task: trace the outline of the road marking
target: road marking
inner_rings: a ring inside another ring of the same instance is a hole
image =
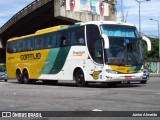
[[[94,111],[102,111],[104,110],[96,109],[91,110]]]
[[[10,105],[9,107],[16,107],[14,105]]]

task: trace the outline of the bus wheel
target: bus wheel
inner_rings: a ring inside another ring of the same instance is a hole
[[[22,84],[23,83],[22,76],[20,70],[17,70],[16,74],[16,78],[18,81],[18,83]]]
[[[76,75],[74,75],[77,86],[82,87],[86,86],[87,84],[85,81],[84,74],[82,70],[80,69],[78,69],[75,74]]]
[[[26,69],[23,73],[23,80],[25,84],[29,84],[30,82],[28,75],[28,73]]]

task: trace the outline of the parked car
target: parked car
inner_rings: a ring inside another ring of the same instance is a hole
[[[149,74],[148,70],[144,69],[143,72],[143,77],[141,78],[145,79],[139,83],[145,84],[149,78]]]
[[[6,72],[6,70],[2,68],[0,68],[0,80],[4,80],[6,83],[8,79]]]

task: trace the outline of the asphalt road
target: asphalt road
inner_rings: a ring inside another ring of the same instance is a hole
[[[68,82],[62,81],[55,85],[45,85],[41,82],[37,82],[36,84],[18,84],[16,80],[9,80],[6,82],[0,81],[0,111],[160,111],[160,78],[156,77],[151,77],[147,84],[131,83],[133,84],[121,84],[114,88],[111,88],[106,85],[96,84],[91,84],[87,87],[77,87],[74,82]],[[53,118],[24,118],[30,120],[50,120],[55,119],[59,120],[60,118]],[[84,119],[91,120],[103,119],[105,120],[108,118],[106,117],[88,117]],[[122,120],[128,119],[127,115],[126,117],[109,117],[108,120],[112,119],[117,120],[123,119]],[[61,119],[67,120],[74,119],[72,120],[81,119],[83,118],[75,117],[66,117]],[[143,118],[145,117],[140,117],[140,119],[149,120],[151,119],[151,117]],[[137,117],[132,117],[129,119],[137,119]],[[15,120],[20,120],[23,118],[15,118]],[[157,120],[160,118],[154,117],[152,118]],[[0,120],[7,119],[5,118],[0,118]]]

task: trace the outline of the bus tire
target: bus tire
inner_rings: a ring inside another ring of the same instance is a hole
[[[17,79],[19,84],[22,84],[23,82],[22,74],[21,74],[20,70],[17,70],[16,73],[16,79]]]
[[[28,71],[26,70],[24,70],[23,75],[23,81],[25,84],[29,84],[30,82],[28,74]]]
[[[83,87],[87,85],[87,81],[86,83],[85,80],[84,74],[82,70],[83,69],[78,69],[75,73],[74,77],[77,85],[79,87]]]

